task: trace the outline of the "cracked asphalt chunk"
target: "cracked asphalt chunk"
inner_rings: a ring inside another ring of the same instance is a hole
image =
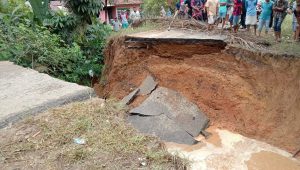
[[[153,77],[149,75],[148,75],[144,81],[142,83],[139,88],[140,90],[139,95],[147,95],[149,94],[157,87],[158,83],[156,82],[155,81]]]
[[[124,97],[121,101],[123,103],[127,105],[129,105],[136,97],[140,90],[139,88],[137,89],[136,89],[133,91],[128,95]]]
[[[184,96],[177,92],[173,90],[167,88],[161,87],[157,87],[151,94],[141,105],[133,109],[129,113],[132,115],[128,117],[129,122],[137,129],[142,132],[160,137],[163,140],[185,144],[194,144],[195,142],[193,137],[197,137],[201,131],[205,130],[209,122],[209,120],[197,106],[193,103],[187,100]]]
[[[154,102],[156,101],[147,100],[144,102],[139,106],[129,111],[131,112],[128,113],[134,114],[138,114],[148,116],[153,116],[158,115],[165,114],[169,111],[168,110],[162,103]]]
[[[128,121],[137,129],[141,132],[147,134],[156,136],[163,140],[170,142],[174,142],[182,144],[186,144],[191,145],[196,143],[197,141],[189,134],[183,129],[175,122],[167,117],[166,115],[162,114],[163,115],[155,116],[146,116],[132,115],[128,117]]]

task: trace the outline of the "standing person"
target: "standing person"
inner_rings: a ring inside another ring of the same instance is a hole
[[[233,10],[233,0],[227,0],[227,12],[225,20],[225,24],[229,21],[230,21],[230,30],[232,30],[232,22],[230,20],[232,18]]]
[[[269,27],[272,28],[273,26],[273,19],[274,21],[273,17],[274,19],[273,14],[274,11],[272,9],[271,15]],[[273,6],[275,2],[275,0],[270,0],[273,2]]]
[[[218,7],[219,5],[218,0],[207,0],[206,4],[205,5],[208,17],[208,30],[212,30],[214,26],[216,18],[218,14]]]
[[[133,25],[135,23],[138,22],[141,17],[140,18],[140,13],[137,11],[135,7],[133,7],[133,11],[131,8],[130,16],[129,17],[132,22]]]
[[[300,0],[296,0],[296,10],[294,11],[297,21],[297,26],[296,29],[297,27],[296,32],[296,41],[299,41],[300,33]]]
[[[233,22],[232,20],[233,24],[234,32],[237,33],[239,28],[239,23],[242,12],[242,0],[234,0],[233,13]]]
[[[275,37],[275,41],[280,42],[281,40],[281,25],[286,15],[286,11],[288,7],[288,1],[286,0],[278,0],[274,3],[273,7],[274,17],[274,27]]]
[[[188,18],[191,18],[192,16],[192,9],[191,0],[185,0],[184,4],[186,5],[187,9]]]
[[[242,0],[242,5],[243,3],[242,8],[242,12],[241,19],[240,23],[242,27],[242,29],[245,29],[246,27],[246,12],[247,14],[246,1],[248,0]]]
[[[201,0],[203,7],[202,13],[203,19],[206,23],[207,20],[207,12],[205,8],[205,3],[206,5],[207,0]]]
[[[293,11],[293,28],[294,36],[294,40],[298,42],[299,41],[300,27],[300,1],[298,0],[298,3],[296,0],[293,4],[292,13]]]
[[[134,6],[134,10],[136,14],[137,19],[140,20],[141,19],[141,15],[139,11],[140,10],[137,10]]]
[[[117,32],[120,30],[120,25],[121,25],[117,18],[117,16],[114,20],[112,20],[113,29],[116,33]]]
[[[222,21],[222,29],[223,29],[226,22],[227,8],[227,0],[219,0],[219,7],[220,5],[219,10],[219,17]]]
[[[163,6],[161,6],[161,10],[160,13],[161,17],[165,18],[166,16],[166,12]]]
[[[166,15],[168,18],[172,17],[172,13],[170,7],[168,7],[168,11],[167,11]]]
[[[202,12],[203,5],[201,0],[193,0],[191,4],[192,8],[192,17],[197,20],[198,20],[202,19],[203,22],[203,17]]]
[[[127,18],[127,16],[125,12],[123,10],[121,13],[121,19],[122,27],[123,29],[127,29],[129,25]]]
[[[254,33],[256,36],[257,20],[257,13],[256,8],[257,4],[257,0],[246,0],[246,21],[247,31],[250,31],[250,27],[253,26],[254,28]]]
[[[271,16],[272,11],[273,7],[273,2],[270,0],[264,0],[261,4],[261,13],[259,18],[258,33],[259,37],[261,34],[262,29],[265,25],[265,33],[267,34],[269,30],[270,27],[269,27]]]

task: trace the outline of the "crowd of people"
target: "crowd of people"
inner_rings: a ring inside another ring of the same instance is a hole
[[[141,15],[139,11],[135,8],[133,8],[128,11],[125,10],[121,11],[120,12],[119,16],[111,20],[110,23],[112,26],[114,31],[117,32],[122,28],[122,29],[126,29],[130,26],[129,25],[141,19]]]
[[[181,18],[192,18],[204,21],[208,23],[208,29],[211,30],[217,25],[221,24],[222,30],[228,23],[230,30],[234,31],[235,33],[239,31],[239,29],[246,29],[249,31],[253,26],[254,34],[260,36],[264,27],[266,35],[269,31],[269,29],[273,27],[274,30],[275,40],[279,42],[281,41],[281,26],[287,14],[293,14],[293,20],[291,24],[294,32],[294,40],[299,42],[300,24],[300,0],[295,1],[290,3],[286,0],[179,0],[176,5],[176,11],[175,15]],[[161,16],[165,15],[164,9],[162,9]]]

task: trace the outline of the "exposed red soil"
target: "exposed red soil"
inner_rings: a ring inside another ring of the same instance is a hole
[[[139,86],[148,73],[152,75],[158,80],[160,86],[167,87],[178,91],[192,101],[197,104],[202,111],[207,114],[214,126],[231,130],[253,138],[265,141],[276,146],[280,147],[293,153],[300,148],[300,58],[294,57],[287,57],[270,54],[265,54],[227,46],[225,49],[217,45],[208,47],[199,45],[177,45],[170,43],[153,45],[145,49],[135,49],[125,48],[124,38],[119,40],[111,41],[105,59],[106,68],[103,74],[104,78],[98,88],[98,95],[105,96],[115,97],[120,99],[125,96],[133,89]]]

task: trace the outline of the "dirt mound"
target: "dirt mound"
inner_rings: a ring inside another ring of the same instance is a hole
[[[232,130],[250,137],[262,140],[285,149],[291,152],[298,150],[300,145],[300,58],[288,56],[288,57],[270,54],[259,53],[224,45],[223,42],[214,42],[215,44],[196,43],[160,42],[158,41],[154,44],[148,44],[144,42],[139,46],[127,46],[125,37],[120,39],[111,41],[107,49],[105,61],[106,67],[101,84],[98,88],[98,94],[101,96],[112,96],[120,99],[128,94],[131,90],[136,88],[149,73],[156,78],[160,85],[178,91],[190,100],[197,104],[210,119],[215,126]]]

